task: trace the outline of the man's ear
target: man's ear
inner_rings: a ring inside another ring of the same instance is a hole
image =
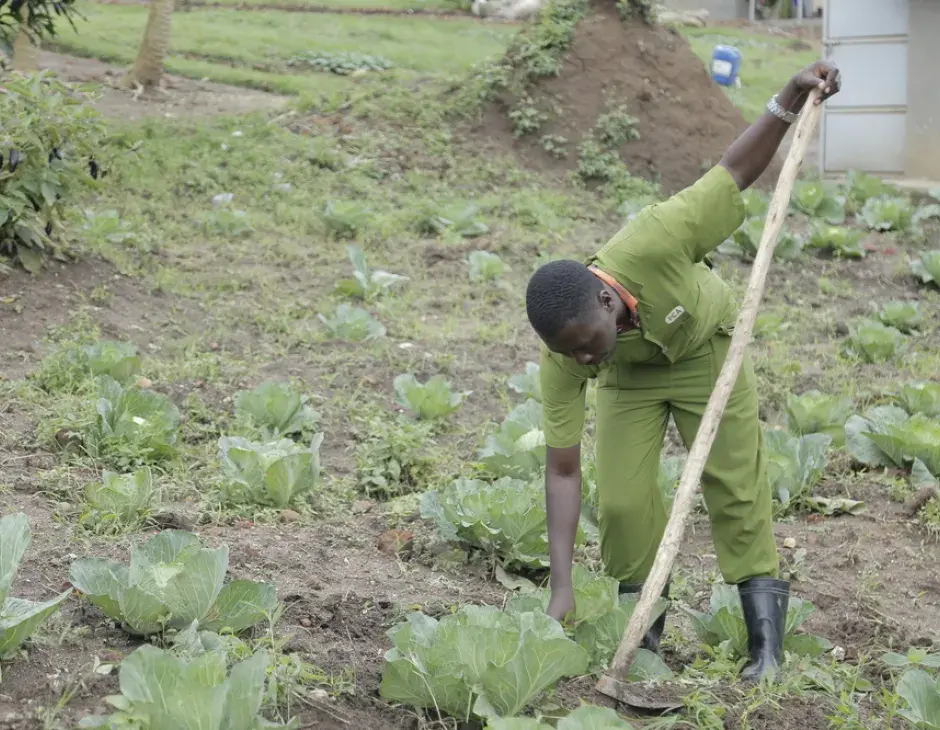
[[[598,301],[603,310],[610,313],[614,307],[613,300],[608,290],[604,287],[598,292]]]

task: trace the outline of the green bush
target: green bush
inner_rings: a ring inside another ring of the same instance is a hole
[[[45,254],[61,255],[63,249],[54,242],[54,233],[79,193],[98,179],[101,161],[95,157],[105,129],[100,116],[88,103],[86,94],[42,71],[30,76],[13,75],[4,80],[0,100],[0,241],[0,253],[19,261],[29,272],[40,270]]]

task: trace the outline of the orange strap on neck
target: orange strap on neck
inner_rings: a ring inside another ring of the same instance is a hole
[[[627,325],[618,326],[618,333],[639,327],[639,320],[637,308],[638,304],[638,300],[611,275],[594,266],[588,266],[589,270],[602,281],[611,287],[616,292],[623,302],[627,309],[629,320]]]

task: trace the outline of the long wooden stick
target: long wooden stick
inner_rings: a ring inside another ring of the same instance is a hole
[[[813,90],[806,101],[794,133],[794,139],[781,171],[771,202],[747,289],[733,334],[729,350],[700,424],[675,495],[673,507],[653,565],[629,624],[608,671],[597,683],[597,692],[628,702],[623,692],[624,682],[642,638],[650,622],[655,604],[660,597],[675,560],[693,504],[693,500],[722,416],[740,371],[746,348],[750,340],[778,237],[786,216],[794,184],[820,114],[821,106],[814,103],[819,95],[819,90]]]

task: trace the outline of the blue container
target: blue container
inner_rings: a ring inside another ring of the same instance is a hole
[[[733,86],[738,78],[742,57],[740,51],[735,47],[723,45],[719,45],[714,48],[711,63],[711,77],[719,84],[727,86]]]

